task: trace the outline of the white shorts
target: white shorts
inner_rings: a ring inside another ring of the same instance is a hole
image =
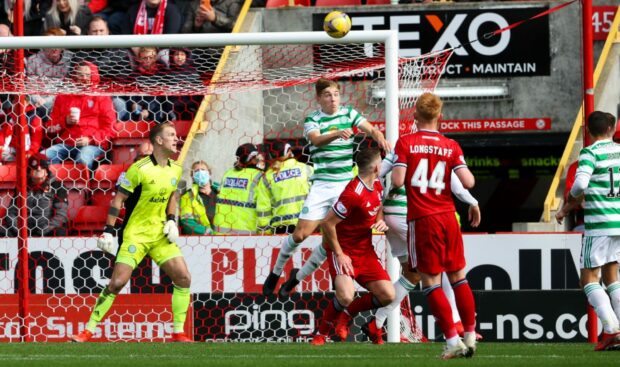
[[[620,261],[620,236],[584,236],[582,246],[580,260],[580,265],[581,269],[590,269],[600,267],[608,263]]]
[[[385,215],[384,220],[389,229],[386,233],[386,238],[387,238],[392,256],[398,258],[400,263],[406,263],[408,260],[408,243],[407,239],[408,227],[406,216],[390,215]]]
[[[320,181],[314,181],[307,196],[298,219],[310,220],[314,221],[319,220],[323,220],[326,216],[328,212],[337,200],[345,188],[349,181],[336,182]]]

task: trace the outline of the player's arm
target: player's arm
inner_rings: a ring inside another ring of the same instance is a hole
[[[382,205],[380,209],[378,212],[375,223],[371,226],[371,228],[379,232],[385,232],[389,230],[389,228],[385,222],[384,219],[383,207]]]
[[[307,135],[312,145],[316,147],[320,147],[328,144],[335,140],[340,138],[345,139],[349,139],[353,135],[353,131],[351,129],[335,130],[321,135],[320,130],[316,129],[310,131]]]
[[[465,189],[470,189],[474,187],[475,183],[475,179],[472,173],[467,166],[461,165],[463,166],[456,167],[454,171],[454,172],[462,184]]]
[[[451,174],[451,190],[454,195],[461,201],[469,205],[468,216],[471,226],[475,228],[480,224],[481,218],[481,214],[478,202],[471,194],[467,189],[465,189],[459,179],[453,171]]]
[[[372,139],[378,143],[380,148],[385,152],[389,152],[392,149],[390,144],[384,137],[383,133],[369,122],[365,120],[358,125],[359,129],[366,133],[368,135],[372,137]]]
[[[400,166],[394,166],[392,173],[391,180],[392,178],[392,185],[394,188],[398,188],[403,186],[405,181],[406,169],[406,167]]]
[[[337,261],[344,273],[350,275],[354,274],[351,260],[349,256],[344,253],[338,241],[336,229],[337,224],[344,220],[336,214],[332,208],[328,213],[321,225],[322,228],[329,247],[336,257]]]
[[[556,219],[559,224],[562,224],[563,218],[567,216],[569,213],[580,205],[584,199],[584,192],[588,185],[591,177],[588,173],[578,172],[576,175],[575,180],[572,187],[569,192],[568,197],[562,208],[556,213]]]
[[[169,241],[173,243],[177,240],[179,236],[179,232],[178,227],[176,221],[176,215],[179,199],[179,194],[176,190],[170,195],[166,209],[166,221],[164,225],[163,232],[166,236]]]
[[[113,199],[111,200],[105,227],[102,235],[97,238],[97,247],[106,252],[112,254],[116,254],[116,247],[114,243],[114,236],[116,235],[115,224],[125,201],[129,196],[121,190],[117,190],[117,192]]]

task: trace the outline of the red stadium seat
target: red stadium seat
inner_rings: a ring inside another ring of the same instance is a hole
[[[91,189],[107,189],[115,187],[115,185],[120,175],[129,168],[129,164],[103,164],[98,167],[94,173],[94,180],[89,181],[89,185]]]
[[[346,6],[360,6],[362,5],[361,0],[317,0],[314,6],[321,7]]]
[[[264,7],[269,8],[274,8],[292,6],[310,6],[310,0],[267,0],[266,6]]]
[[[8,208],[12,205],[13,199],[15,194],[14,189],[0,189],[0,207],[7,208]]]
[[[137,144],[125,145],[116,145],[116,142],[114,140],[114,145],[112,151],[112,164],[122,164],[129,165],[134,162],[134,160],[137,154],[137,149],[139,145],[142,141],[147,141],[145,139],[141,141]]]
[[[77,214],[80,208],[86,205],[86,199],[85,190],[79,190],[71,189],[67,191],[68,209],[68,217],[71,221]]]
[[[64,187],[68,189],[77,188],[85,188],[90,178],[90,172],[85,164],[78,164],[71,162],[64,162],[59,164],[51,164],[49,167],[50,172],[60,181],[61,181]]]
[[[366,3],[368,5],[389,5],[391,4],[391,0],[367,0]]]
[[[114,145],[137,145],[142,141],[148,138],[150,129],[156,124],[154,122],[136,121],[129,121],[125,122],[120,122],[115,125],[116,136],[112,138]]]
[[[185,138],[188,134],[190,130],[193,123],[193,121],[189,120],[179,120],[174,122],[175,127],[177,135],[180,138]]]
[[[108,208],[99,206],[81,206],[76,215],[71,222],[71,230],[73,234],[80,235],[91,235],[102,232],[103,229],[106,223],[108,213]]]
[[[17,169],[16,165],[12,164],[6,165],[0,165],[0,189],[10,189],[15,188],[17,179]]]
[[[91,205],[105,207],[109,207],[111,201],[116,194],[115,190],[105,190],[107,191],[99,190],[94,190],[91,195],[90,202]]]

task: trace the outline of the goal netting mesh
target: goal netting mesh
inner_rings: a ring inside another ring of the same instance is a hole
[[[248,45],[192,48],[174,47],[119,49],[25,49],[25,72],[16,69],[17,50],[1,50],[0,121],[2,160],[0,167],[0,217],[3,221],[0,246],[0,341],[19,341],[24,330],[35,341],[63,341],[84,328],[95,300],[110,279],[114,257],[97,249],[95,237],[102,231],[117,179],[138,157],[148,153],[147,138],[151,125],[172,120],[184,144],[179,156],[185,169],[180,191],[192,188],[191,167],[194,162],[203,161],[209,165],[212,192],[202,197],[207,224],[178,240],[192,276],[192,300],[185,329],[196,341],[303,341],[310,338],[332,292],[326,264],[299,285],[289,299],[261,295],[262,284],[275,261],[283,235],[224,236],[211,234],[217,193],[221,177],[235,163],[235,149],[248,141],[257,145],[270,166],[270,147],[276,140],[289,143],[297,160],[309,164],[308,141],[303,136],[303,118],[317,108],[313,82],[322,77],[339,81],[342,104],[353,106],[379,129],[385,129],[385,77],[384,44],[372,43],[339,45]],[[98,329],[94,341],[163,341],[172,334],[171,280],[148,258],[134,270],[133,276]],[[400,132],[409,132],[415,98],[423,91],[433,90],[452,51],[446,51],[398,61]],[[309,258],[312,248],[320,243],[320,234],[309,237],[285,268],[285,275],[294,267],[299,268]],[[26,241],[29,253],[27,286],[19,281],[18,247]],[[21,152],[28,156],[25,188],[18,185],[16,160]],[[27,319],[20,319],[18,289],[29,287]],[[351,339],[366,340],[360,329],[370,315],[363,313],[354,320]],[[381,258],[388,257],[384,235],[374,235],[374,241]],[[355,137],[356,147],[372,143],[358,131]],[[408,330],[417,327],[410,311]],[[19,129],[20,118],[25,123],[25,132]],[[80,149],[91,145],[88,155]]]

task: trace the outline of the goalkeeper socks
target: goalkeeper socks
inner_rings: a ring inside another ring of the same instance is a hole
[[[601,320],[603,325],[604,331],[608,333],[613,333],[618,331],[618,319],[612,308],[611,303],[609,298],[599,283],[589,283],[584,286],[584,291],[590,304],[594,309],[597,315]]]
[[[347,311],[351,317],[355,317],[359,313],[365,311],[375,309],[383,306],[379,301],[376,296],[371,293],[367,293],[359,297],[358,297],[347,307]]]
[[[288,235],[284,240],[281,245],[281,249],[278,255],[278,257],[273,269],[272,272],[277,275],[281,275],[284,267],[287,262],[294,253],[300,244],[294,242],[292,235]]]
[[[620,319],[620,282],[614,282],[607,287],[607,291],[609,295],[612,307],[618,319]]]
[[[375,315],[376,324],[377,328],[382,328],[387,318],[392,311],[398,307],[402,301],[415,287],[410,281],[403,276],[402,276],[394,283],[395,293],[395,300],[388,305],[378,309]]]
[[[105,316],[111,307],[116,297],[116,295],[110,292],[106,287],[101,293],[98,298],[92,312],[89,320],[86,326],[86,330],[94,333],[97,326]]]
[[[184,331],[184,325],[186,320],[187,312],[190,302],[190,288],[182,288],[175,285],[173,290],[172,299],[173,327],[173,333],[179,333]]]
[[[328,335],[330,331],[332,325],[340,313],[344,311],[345,307],[340,303],[336,297],[334,297],[328,306],[323,314],[322,320],[319,325],[319,334],[324,335]]]
[[[453,320],[455,324],[460,322],[461,320],[455,299],[455,295],[445,271],[442,275],[442,279],[441,283],[444,293],[450,304],[452,311]]]
[[[314,248],[310,257],[302,267],[296,276],[296,279],[301,282],[305,278],[319,268],[323,263],[326,260],[327,256],[326,252],[322,245],[318,245],[318,246]]]
[[[461,315],[462,324],[465,332],[474,332],[476,324],[475,317],[475,303],[472,291],[466,279],[462,279],[452,284],[455,299],[458,310],[458,314]]]
[[[431,311],[445,336],[446,340],[453,338],[458,335],[452,319],[452,311],[449,303],[439,284],[437,284],[422,290],[427,298]]]

